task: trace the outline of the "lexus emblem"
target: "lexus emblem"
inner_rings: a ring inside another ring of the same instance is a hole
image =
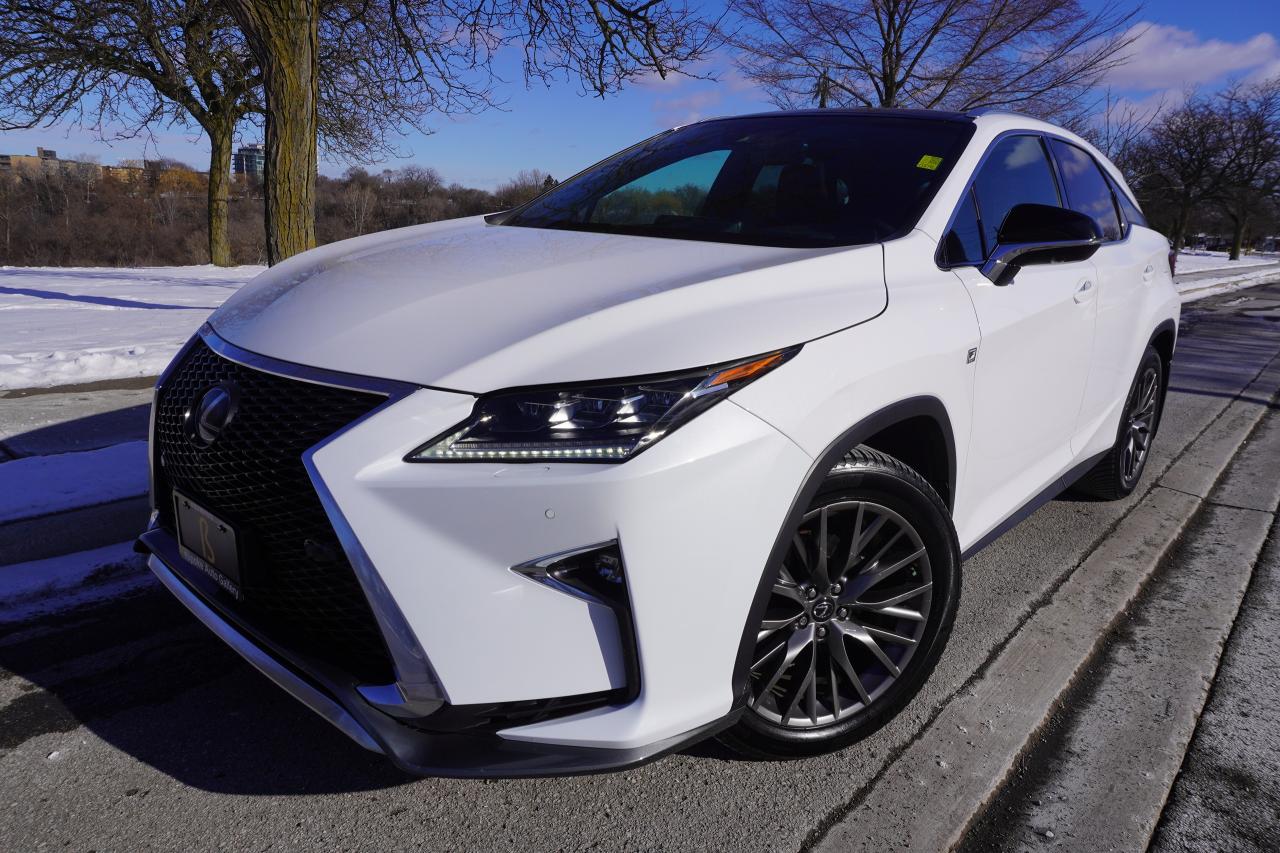
[[[193,407],[186,412],[185,421],[187,437],[197,447],[206,448],[214,443],[234,418],[237,410],[239,393],[238,386],[232,382],[223,382],[206,390]]]

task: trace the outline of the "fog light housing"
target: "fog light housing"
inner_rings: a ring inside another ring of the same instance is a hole
[[[629,596],[625,565],[618,541],[614,540],[551,555],[512,567],[512,571],[558,590],[563,593],[607,606],[613,611],[619,634],[620,645],[623,651],[626,677],[626,702],[638,696],[640,679],[639,656]]]

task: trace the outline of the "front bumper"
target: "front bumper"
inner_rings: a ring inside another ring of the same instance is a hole
[[[367,748],[386,753],[408,771],[435,775],[494,776],[549,775],[617,769],[657,757],[733,722],[744,695],[733,679],[745,628],[769,551],[812,462],[791,440],[730,401],[717,405],[627,464],[407,464],[404,455],[469,414],[473,397],[439,390],[403,388],[391,394],[391,401],[303,454],[307,470],[378,618],[397,673],[396,685],[372,686],[273,643],[209,594],[166,530],[152,529],[141,538],[157,576],[204,622],[273,680]],[[564,593],[511,570],[540,557],[615,539],[623,552],[639,672],[630,671],[614,614],[604,605]],[[609,693],[630,700],[481,734],[428,731],[432,715],[451,709]],[[311,382],[308,370],[240,352],[205,329],[204,336],[225,357]]]
[[[509,740],[493,733],[483,735],[428,733],[403,725],[389,715],[373,708],[346,678],[313,661],[299,662],[226,612],[207,601],[170,564],[185,565],[174,540],[163,531],[153,528],[140,538],[140,545],[151,552],[149,567],[172,594],[223,641],[276,684],[367,750],[389,756],[402,770],[421,775],[472,778],[505,778],[592,773],[618,770],[648,762],[719,731],[736,721],[736,712],[681,736],[630,749],[601,749]]]

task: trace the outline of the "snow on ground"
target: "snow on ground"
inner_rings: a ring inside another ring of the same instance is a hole
[[[75,508],[91,506],[145,494],[148,488],[147,442],[131,441],[96,450],[21,458],[0,464],[0,523],[35,517]]]
[[[1245,267],[1276,263],[1280,258],[1274,256],[1246,255],[1235,261],[1230,261],[1227,252],[1200,250],[1184,250],[1178,253],[1176,265],[1176,273],[1181,274],[1218,270],[1237,270]]]
[[[157,375],[181,345],[195,332],[213,310],[264,268],[256,265],[227,268],[205,266],[140,268],[38,268],[0,267],[0,390]]]
[[[1180,280],[1175,276],[1175,285],[1184,304],[1211,296],[1232,292],[1263,284],[1280,280],[1280,267],[1273,258],[1269,266],[1253,265],[1244,269],[1229,269],[1221,271],[1221,275],[1202,275],[1190,280]]]
[[[133,552],[131,541],[100,548],[32,562],[7,566],[0,570],[0,626],[110,597],[115,598],[155,582],[145,567],[145,558]]]

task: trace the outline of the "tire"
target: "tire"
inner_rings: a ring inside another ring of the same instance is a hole
[[[737,723],[719,736],[724,744],[747,757],[769,759],[798,758],[837,750],[868,736],[897,714],[916,694],[931,673],[950,635],[960,592],[960,550],[947,506],[923,477],[895,458],[858,446],[830,472],[809,507],[782,564],[773,568],[774,584],[754,652],[747,709]],[[825,527],[826,561],[818,544]]]
[[[1165,364],[1155,349],[1149,346],[1143,355],[1123,407],[1115,443],[1101,460],[1073,486],[1072,491],[1079,495],[1102,500],[1117,500],[1130,495],[1140,480],[1149,456],[1150,447],[1158,430],[1163,407]]]

